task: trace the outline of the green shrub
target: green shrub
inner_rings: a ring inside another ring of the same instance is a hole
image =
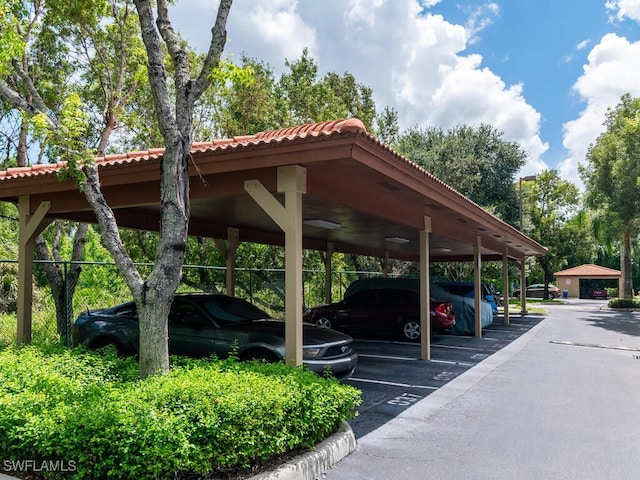
[[[360,400],[360,392],[331,378],[320,377],[305,369],[288,367],[283,364],[239,363],[234,360],[216,361],[172,358],[173,367],[167,375],[139,380],[136,360],[50,345],[46,347],[3,348],[0,352],[0,459],[53,459],[72,460],[77,467],[72,478],[135,478],[139,479],[180,478],[193,474],[200,476],[254,465],[275,455],[311,447],[335,431],[347,419],[353,417]],[[69,478],[69,473],[51,473],[50,478]]]
[[[622,298],[613,298],[608,301],[609,308],[640,308],[640,302],[638,299]]]

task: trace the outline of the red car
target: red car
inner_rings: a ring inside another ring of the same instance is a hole
[[[607,299],[608,295],[607,296],[607,291],[603,288],[596,288],[592,290],[591,291],[591,298],[594,299]]]
[[[420,337],[420,298],[418,292],[412,290],[395,288],[374,288],[361,290],[336,303],[312,308],[304,315],[304,321],[310,323],[340,331],[368,336],[395,337],[411,341],[418,341]],[[452,327],[456,324],[451,302],[440,302],[431,298],[431,327],[433,331],[441,331]]]

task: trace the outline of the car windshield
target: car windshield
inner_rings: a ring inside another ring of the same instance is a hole
[[[271,318],[268,314],[248,302],[241,299],[228,297],[214,297],[207,299],[201,303],[202,307],[212,316],[217,320],[223,323],[238,323],[244,321]]]

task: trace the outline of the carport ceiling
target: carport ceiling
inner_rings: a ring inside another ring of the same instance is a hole
[[[304,248],[325,250],[328,242],[333,243],[334,251],[381,256],[414,261],[419,260],[419,231],[425,228],[425,215],[431,218],[430,252],[432,261],[471,260],[478,239],[485,259],[501,259],[504,252],[514,259],[544,254],[546,249],[514,228],[490,214],[424,170],[400,156],[368,134],[360,120],[352,119],[296,127],[254,135],[193,144],[190,172],[191,217],[190,234],[199,236],[225,238],[229,227],[238,228],[241,241],[284,245],[284,235],[273,221],[248,194],[244,187],[244,181],[258,180],[283,203],[285,198],[277,192],[278,167],[297,165],[306,168],[306,193],[303,197],[303,221],[324,220],[334,224],[332,229],[303,224]],[[98,157],[102,191],[115,213],[120,226],[155,231],[159,225],[159,166],[163,149]],[[96,223],[96,219],[84,197],[71,181],[59,182],[56,177],[60,164],[10,169],[0,173],[0,200],[17,202],[19,196],[30,195],[32,211],[43,201],[51,202],[48,217]]]

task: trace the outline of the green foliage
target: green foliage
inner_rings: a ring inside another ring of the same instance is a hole
[[[517,143],[502,140],[502,134],[489,125],[480,125],[479,127],[459,126],[447,132],[435,127],[424,129],[415,127],[400,135],[394,147],[402,154],[483,207],[509,223],[515,224],[518,213],[518,203],[513,181],[516,174],[525,162],[526,154]]]
[[[223,136],[230,137],[287,127],[298,124],[326,121],[341,118],[359,118],[371,132],[376,114],[372,89],[360,83],[349,73],[339,74],[330,72],[320,79],[318,75],[318,65],[305,48],[300,59],[284,62],[289,70],[276,79],[270,66],[256,59],[243,56],[239,66],[232,63],[230,59],[221,62],[218,68],[211,73],[212,87],[200,101],[196,113],[196,130],[194,137],[202,140]],[[397,116],[386,118],[385,131],[397,130]]]
[[[633,99],[626,93],[615,109],[609,109],[605,123],[606,129],[589,149],[587,156],[588,163],[580,169],[587,188],[586,202],[592,209],[605,211],[610,220],[616,222],[612,227],[625,229],[633,226],[637,228],[640,215],[640,185],[638,181],[640,175],[640,98]]]
[[[621,242],[622,297],[630,297],[632,292],[631,243],[640,230],[640,124],[640,98],[633,98],[626,93],[615,108],[608,110],[605,124],[606,129],[590,147],[587,153],[587,163],[579,168],[586,187],[585,199],[594,219],[594,232],[603,243],[611,243],[614,239]]]
[[[358,83],[351,73],[345,73],[341,76],[331,72],[318,80],[318,64],[308,55],[308,49],[305,48],[300,59],[293,61],[286,60],[285,65],[289,68],[289,72],[282,75],[278,84],[277,94],[281,102],[278,106],[283,124],[295,124],[333,120],[339,118],[349,118],[356,117],[363,121],[368,130],[373,130],[373,123],[375,116],[375,105],[372,99],[372,90],[364,85]]]
[[[568,264],[569,258],[582,259],[588,259],[588,252],[592,250],[593,244],[583,212],[579,212],[580,198],[578,188],[573,184],[561,178],[556,170],[547,170],[537,175],[535,181],[522,181],[522,186],[524,229],[525,233],[549,249],[546,254],[535,259],[542,272],[540,283],[551,283],[553,273],[569,266],[574,266],[584,262]]]
[[[0,245],[0,259],[17,260],[18,246],[17,210],[14,205],[4,202],[0,202],[0,237],[4,240]],[[17,283],[18,267],[17,263],[3,262],[0,265],[0,313],[15,312],[17,293]]]
[[[0,75],[4,75],[8,73],[12,70],[12,59],[23,57],[26,46],[19,32],[24,26],[28,16],[23,2],[14,0],[0,0]]]
[[[613,298],[608,301],[608,307],[611,308],[625,309],[630,308],[634,309],[636,308],[640,308],[640,301],[636,298]]]
[[[0,349],[0,457],[5,459],[50,458],[76,461],[77,471],[71,478],[137,478],[141,479],[176,478],[182,475],[211,475],[223,470],[245,468],[288,451],[311,447],[332,433],[347,419],[353,416],[360,401],[360,392],[331,378],[322,378],[304,369],[257,362],[241,364],[234,360],[218,361],[174,359],[172,370],[166,375],[139,380],[136,360],[78,350],[70,351],[56,346],[32,347]]]
[[[398,113],[395,109],[386,106],[381,113],[376,116],[376,123],[374,131],[372,133],[380,140],[384,143],[395,148],[399,136]]]

